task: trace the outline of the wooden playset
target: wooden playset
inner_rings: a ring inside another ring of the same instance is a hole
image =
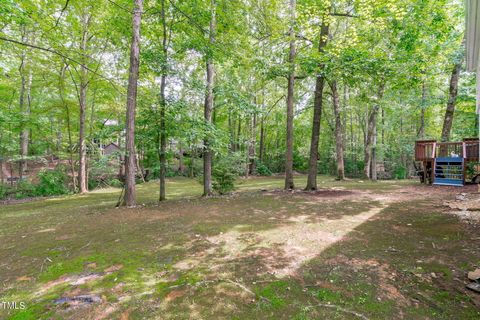
[[[466,181],[469,165],[475,166],[479,161],[479,139],[474,139],[465,139],[460,142],[438,142],[435,140],[422,140],[416,141],[415,148],[415,161],[422,162],[422,169],[418,170],[422,182],[438,185],[463,186]]]

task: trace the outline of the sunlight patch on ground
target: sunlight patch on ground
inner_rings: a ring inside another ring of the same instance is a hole
[[[382,211],[386,207],[383,205],[355,215],[345,215],[338,219],[324,219],[316,223],[309,223],[308,219],[312,215],[301,215],[288,220],[292,223],[277,228],[252,232],[241,232],[244,226],[240,225],[224,233],[206,238],[214,246],[196,257],[192,257],[178,262],[174,267],[181,270],[189,270],[201,265],[220,266],[240,258],[260,256],[264,259],[272,259],[280,263],[269,263],[270,268],[269,272],[281,277],[295,274],[302,264],[318,255],[324,250],[336,242],[342,240],[347,234],[366,221]]]

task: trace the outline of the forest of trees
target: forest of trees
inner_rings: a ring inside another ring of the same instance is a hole
[[[317,174],[331,174],[342,180],[346,177],[381,178],[405,178],[414,174],[413,152],[415,139],[457,140],[476,136],[475,93],[475,75],[463,71],[464,8],[461,0],[268,0],[134,0],[61,0],[1,0],[0,12],[0,177],[2,185],[27,175],[32,183],[32,163],[62,162],[68,191],[83,193],[102,184],[125,184],[124,205],[135,206],[135,183],[146,179],[159,178],[160,200],[166,199],[165,178],[180,175],[200,178],[205,196],[225,191],[237,176],[262,175],[285,172],[285,188],[317,189]],[[293,185],[295,173],[308,173],[307,186]],[[119,150],[107,157],[100,149],[112,142]],[[118,166],[111,165],[114,157],[121,159]]]

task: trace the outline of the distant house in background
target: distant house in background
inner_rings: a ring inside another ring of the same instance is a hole
[[[98,153],[102,156],[108,156],[117,153],[117,154],[121,151],[120,144],[122,141],[123,131],[119,132],[113,128],[113,131],[109,129],[106,134],[99,135],[103,137],[93,138],[93,144],[97,147],[92,152]],[[102,122],[104,127],[112,127],[118,126],[118,121],[116,120],[106,119]]]
[[[110,143],[106,145],[101,147],[101,149],[102,155],[106,156],[118,153],[121,151],[120,147],[115,143]]]

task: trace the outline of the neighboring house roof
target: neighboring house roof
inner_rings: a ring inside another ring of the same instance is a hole
[[[115,152],[116,152],[120,151],[120,147],[116,144],[114,143],[110,143],[105,146],[104,146],[103,150],[103,154],[105,155],[109,155]]]
[[[109,126],[118,125],[118,121],[116,120],[114,120],[108,119],[104,121],[104,125],[107,126]]]

